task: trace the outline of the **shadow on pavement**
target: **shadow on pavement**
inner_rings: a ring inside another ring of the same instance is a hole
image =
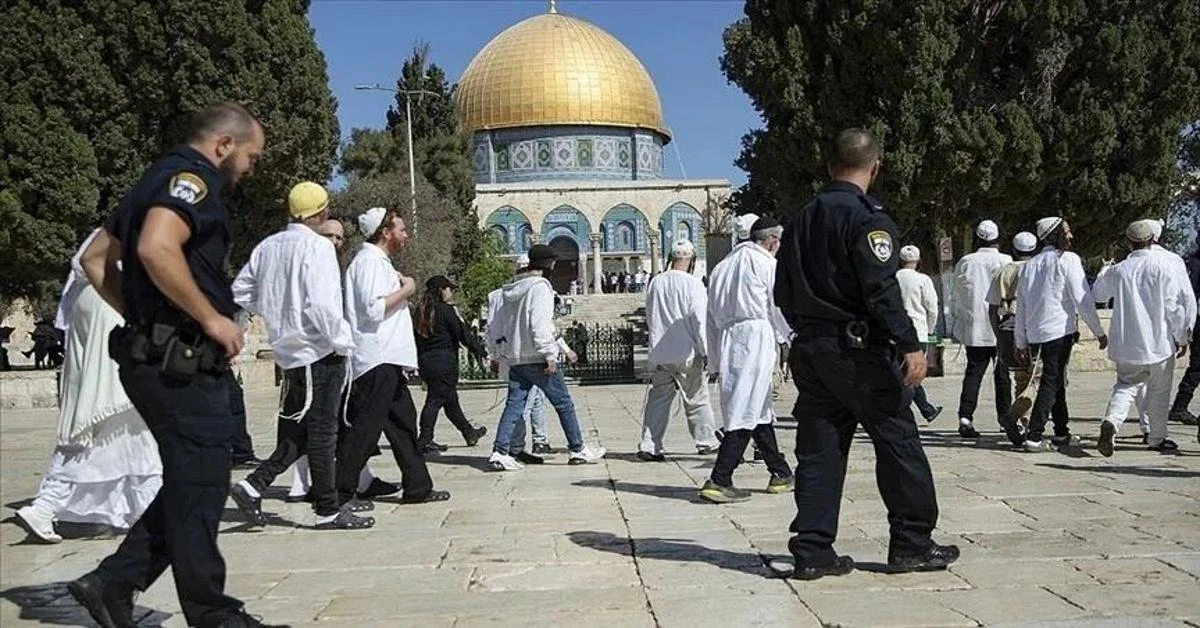
[[[1037,466],[1063,470],[1078,471],[1147,477],[1172,478],[1195,478],[1200,477],[1200,471],[1181,469],[1171,469],[1136,466],[1120,466],[1116,465],[1108,466],[1078,466],[1049,463],[1038,463]]]
[[[97,626],[86,609],[76,603],[67,590],[65,581],[46,584],[16,587],[0,592],[0,596],[17,605],[20,609],[20,618],[46,624],[72,626]],[[138,626],[149,627],[161,626],[170,618],[171,614],[135,605],[133,615]]]
[[[679,562],[692,562],[705,563],[721,568],[764,577],[768,576],[764,557],[758,553],[738,552],[708,548],[687,539],[659,538],[655,537],[629,539],[605,532],[587,531],[574,531],[567,534],[571,541],[580,546],[590,548],[598,551],[628,555],[631,542],[633,549],[633,557],[641,559],[649,559]]]
[[[655,497],[699,503],[703,500],[698,497],[698,489],[694,487],[685,487],[648,484],[606,479],[590,479],[576,481],[571,485],[633,493]]]

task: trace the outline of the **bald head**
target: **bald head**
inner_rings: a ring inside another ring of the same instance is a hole
[[[835,138],[829,158],[828,165],[831,172],[835,174],[868,171],[880,160],[881,152],[878,145],[873,137],[868,131],[858,128],[852,128],[840,132]]]

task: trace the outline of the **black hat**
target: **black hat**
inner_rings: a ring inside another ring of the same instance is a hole
[[[457,289],[457,285],[455,284],[444,275],[435,275],[428,279],[425,284],[427,289],[434,290],[439,290],[446,288]]]
[[[762,216],[755,221],[751,227],[751,233],[780,226],[780,223],[774,218],[768,215],[769,216]]]
[[[557,259],[557,253],[552,247],[544,244],[534,244],[529,250],[528,254],[531,264],[541,261],[553,260]]]

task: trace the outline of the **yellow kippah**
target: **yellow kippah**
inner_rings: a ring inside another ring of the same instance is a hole
[[[328,193],[323,186],[313,182],[307,181],[297,184],[289,191],[288,202],[289,213],[293,218],[302,219],[313,216],[327,209],[329,202]]]

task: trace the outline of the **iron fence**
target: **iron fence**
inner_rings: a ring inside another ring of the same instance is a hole
[[[564,356],[560,356],[559,363],[565,377],[582,384],[597,383],[630,382],[637,379],[634,363],[635,328],[629,325],[584,324],[582,333],[579,327],[568,328],[563,334],[563,339],[579,356],[576,364],[568,364]],[[460,353],[460,381],[479,381],[495,379],[488,366],[467,353],[464,348]]]

